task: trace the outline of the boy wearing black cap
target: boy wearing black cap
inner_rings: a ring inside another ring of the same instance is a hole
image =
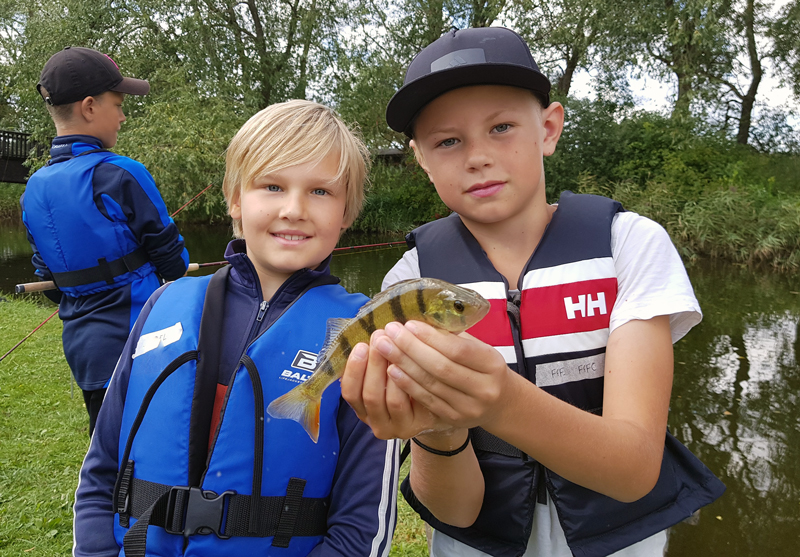
[[[32,262],[41,280],[54,280],[60,292],[50,298],[59,303],[59,315],[63,322],[63,344],[65,356],[84,397],[89,418],[89,433],[91,437],[109,379],[132,326],[148,296],[160,286],[160,276],[170,281],[185,274],[189,258],[182,239],[164,204],[151,175],[140,162],[107,151],[116,144],[118,131],[125,117],[121,107],[125,94],[142,95],[149,93],[149,82],[122,76],[115,62],[109,56],[88,48],[68,47],[49,58],[42,71],[37,87],[56,126],[57,137],[53,140],[48,163],[29,178],[21,201],[24,222],[33,251]]]
[[[409,136],[418,161],[454,214],[416,229],[407,238],[411,248],[385,278],[384,287],[400,280],[427,275],[475,289],[491,302],[492,311],[466,335],[452,336],[417,322],[390,325],[353,350],[342,384],[343,395],[379,438],[412,437],[413,464],[402,491],[413,508],[434,528],[430,552],[436,556],[662,556],[666,546],[666,529],[722,495],[725,486],[666,430],[673,369],[672,344],[702,319],[700,309],[679,256],[663,228],[603,197],[563,193],[557,206],[546,203],[543,157],[553,154],[563,126],[563,106],[549,100],[550,82],[540,73],[523,39],[502,27],[451,31],[420,52],[409,66],[404,84],[386,108],[389,126]]]

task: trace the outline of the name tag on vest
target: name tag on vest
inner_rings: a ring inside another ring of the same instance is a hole
[[[174,325],[165,329],[148,333],[139,337],[135,351],[132,358],[135,358],[155,349],[159,347],[166,346],[175,342],[181,338],[183,330],[180,321]]]
[[[536,385],[540,387],[556,386],[561,384],[583,380],[603,377],[604,371],[605,353],[592,356],[571,360],[544,363],[536,365]]]

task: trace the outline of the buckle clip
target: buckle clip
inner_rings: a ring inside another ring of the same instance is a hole
[[[225,513],[225,497],[235,495],[235,491],[228,490],[218,495],[213,491],[207,490],[202,490],[198,487],[173,486],[170,490],[167,503],[167,523],[164,529],[171,534],[180,534],[186,537],[197,534],[202,535],[213,533],[221,539],[231,538],[222,533],[222,526]],[[184,497],[183,508],[177,509],[178,515],[183,517],[183,525],[181,530],[173,530],[172,526],[176,515],[176,506],[179,492],[188,492],[188,497]]]

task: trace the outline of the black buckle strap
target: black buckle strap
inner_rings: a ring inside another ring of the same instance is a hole
[[[119,515],[120,526],[127,528],[129,527],[130,509],[130,487],[133,471],[134,461],[128,460],[120,473],[119,485],[119,489],[116,501],[115,500],[116,511]]]
[[[234,491],[229,490],[217,495],[214,491],[202,490],[197,487],[183,487],[175,486],[168,493],[166,513],[164,528],[169,534],[181,534],[185,537],[197,534],[206,535],[212,532],[222,539],[231,538],[222,532],[222,527],[225,516],[226,498],[235,495]]]
[[[284,500],[284,506],[278,524],[277,530],[273,539],[272,545],[276,547],[287,548],[294,532],[300,510],[302,498],[306,483],[306,480],[295,478],[291,478],[287,487],[287,493]]]
[[[144,247],[140,247],[130,253],[116,260],[108,261],[104,258],[98,259],[98,265],[94,267],[57,273],[52,273],[53,279],[59,288],[72,287],[102,282],[113,284],[114,278],[136,270],[141,267],[149,261],[149,256],[147,251]]]
[[[116,502],[118,510],[125,505],[128,516],[138,519],[131,530],[144,519],[151,525],[163,527],[172,534],[190,535],[209,533],[192,531],[204,526],[222,537],[316,536],[327,533],[328,498],[316,498],[302,497],[305,480],[294,478],[290,481],[286,496],[268,496],[254,497],[227,491],[218,496],[214,492],[181,486],[175,487],[151,482],[133,477],[127,490],[121,490]],[[255,529],[250,520],[253,506],[257,507]],[[192,489],[198,490],[192,501]],[[220,530],[220,524],[226,525]]]

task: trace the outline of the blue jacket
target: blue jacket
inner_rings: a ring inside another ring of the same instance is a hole
[[[605,351],[609,333],[609,319],[617,294],[617,279],[610,246],[613,217],[621,208],[620,204],[604,197],[563,193],[549,226],[518,280],[519,295],[511,296],[504,277],[495,268],[456,214],[423,226],[409,235],[409,243],[417,248],[421,274],[476,288],[492,305],[489,315],[467,332],[500,350],[510,367],[547,392],[587,412],[602,414]],[[625,504],[566,480],[511,445],[478,427],[471,431],[473,445],[486,482],[484,502],[476,522],[470,528],[458,528],[439,522],[415,497],[407,480],[402,485],[403,494],[426,522],[455,539],[491,555],[509,557],[524,554],[538,501],[547,502],[542,490],[548,489],[573,556],[600,557],[632,545],[689,517],[694,511],[718,498],[726,487],[687,449],[666,431],[660,478],[651,492],[637,501]]]
[[[346,403],[334,395],[331,407],[333,420],[327,420],[337,433],[327,436],[337,444],[338,460],[333,470],[326,534],[322,542],[311,550],[310,555],[383,555],[390,543],[396,518],[397,443],[376,440],[368,427],[360,422]],[[75,556],[117,556],[120,549],[114,537],[115,522],[113,498],[122,447],[118,441],[130,427],[130,408],[125,408],[125,401],[130,399],[132,355],[154,309],[159,311],[158,300],[176,286],[171,285],[158,291],[147,304],[131,335],[110,385],[90,448],[81,471],[75,506]],[[238,386],[248,375],[234,372],[246,347],[261,334],[272,333],[270,328],[310,284],[328,276],[327,261],[316,271],[305,270],[295,273],[270,300],[262,303],[260,285],[253,266],[244,253],[244,242],[233,241],[225,255],[232,265],[225,293],[219,373],[219,384],[232,385],[229,397],[236,397]],[[230,400],[219,430],[221,437],[226,427],[252,423],[252,418],[237,418],[239,412],[246,414],[244,404],[234,404]],[[309,437],[291,420],[276,425],[296,433],[296,447],[302,447]],[[271,540],[264,538],[241,538],[261,551],[268,548]],[[171,312],[176,322],[198,308],[193,304],[186,306],[182,312]],[[286,379],[286,390],[293,385],[291,378],[282,374],[274,380],[280,384]],[[196,536],[200,545],[212,542],[212,536]],[[259,355],[253,355],[260,371],[266,364]],[[252,460],[243,474],[252,474]],[[215,447],[210,465],[214,466],[216,451]],[[279,450],[270,457],[281,456],[284,450]],[[311,465],[321,459],[309,458]],[[273,397],[265,395],[265,405]],[[214,490],[224,487],[207,485]]]
[[[85,390],[100,389],[107,382],[131,328],[146,300],[161,284],[158,275],[170,281],[184,274],[189,262],[183,239],[169,215],[152,178],[143,165],[129,158],[103,150],[101,141],[91,136],[56,136],[51,149],[51,160],[30,178],[21,200],[23,219],[34,254],[32,260],[37,275],[44,280],[55,280],[61,291],[59,316],[64,323],[63,338],[65,356],[79,386]]]

